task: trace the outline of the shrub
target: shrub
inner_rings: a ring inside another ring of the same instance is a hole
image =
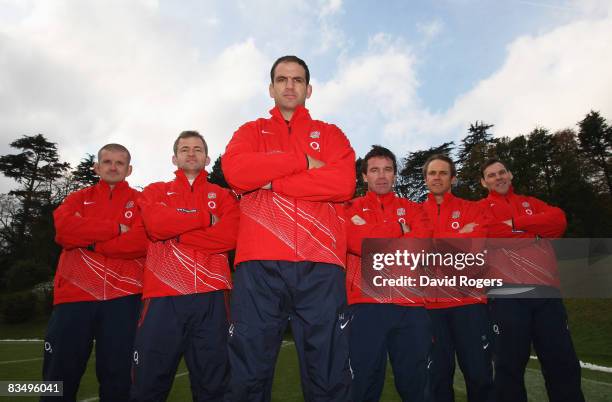
[[[48,266],[33,260],[22,260],[14,262],[12,266],[7,271],[5,275],[5,280],[6,286],[9,291],[14,291],[28,289],[41,282],[47,281],[51,275],[51,272]]]
[[[30,319],[36,313],[37,299],[36,297],[32,292],[28,291],[29,292],[16,293],[3,297],[2,312],[6,323],[12,324],[24,322]]]

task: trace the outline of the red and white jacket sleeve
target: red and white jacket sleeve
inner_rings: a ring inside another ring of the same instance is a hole
[[[251,122],[244,125],[237,130],[228,144],[222,159],[222,165],[225,178],[232,188],[238,193],[242,193],[258,189],[276,179],[306,170],[308,166],[306,154],[297,152],[277,152],[273,153],[261,152],[257,150],[259,132],[256,122]]]
[[[536,241],[538,236],[543,237],[558,237],[562,235],[563,231],[559,234],[554,236],[548,236],[516,227],[515,220],[518,219],[520,224],[524,224],[523,218],[528,218],[529,216],[522,217],[502,216],[496,215],[496,207],[489,207],[489,201],[486,199],[479,201],[485,211],[485,218],[487,221],[487,229],[488,247],[495,248],[507,248],[518,249],[531,246]],[[543,217],[545,222],[551,215],[535,218],[540,230],[544,229],[541,225],[543,224],[542,219]],[[559,208],[549,207],[554,209],[558,209],[562,215],[563,230],[565,227],[565,215]],[[558,228],[558,223],[553,223],[549,229]],[[507,224],[508,219],[512,221],[513,226]],[[547,229],[542,231],[551,234]],[[541,201],[533,199],[536,202],[540,203]],[[539,212],[535,210],[536,215]]]
[[[106,241],[95,243],[94,251],[110,258],[129,259],[133,259],[145,257],[148,244],[146,233],[141,217],[137,217],[135,221],[130,228],[130,230],[112,239]]]
[[[476,202],[470,202],[462,205],[461,212],[464,217],[463,219],[464,225],[475,224],[472,231],[468,233],[461,233],[460,230],[449,230],[439,231],[435,233],[437,247],[451,247],[456,252],[460,251],[473,253],[477,253],[482,251],[487,243],[488,229],[488,220],[485,210]],[[454,239],[473,239],[462,241],[454,241]]]
[[[235,248],[239,225],[240,211],[237,202],[229,192],[223,192],[222,198],[220,203],[219,214],[219,220],[214,226],[204,229],[193,230],[185,233],[179,236],[179,243],[187,245],[211,254],[222,253]]]
[[[175,238],[182,234],[192,230],[207,228],[211,225],[212,221],[210,213],[204,210],[198,211],[188,211],[168,205],[164,202],[164,197],[166,190],[165,183],[154,183],[145,188],[138,202],[147,234],[155,241]]]
[[[462,205],[461,212],[464,216],[463,222],[467,225],[468,224],[474,223],[475,225],[471,233],[462,233],[458,230],[446,230],[435,233],[437,238],[486,238],[488,234],[489,219],[485,209],[481,207],[479,203],[475,202],[470,202]]]
[[[420,205],[414,203],[414,207],[407,209],[411,212],[406,223],[411,231],[406,233],[401,237],[410,238],[431,238],[433,234],[433,229],[428,218],[426,213]]]
[[[494,207],[490,207],[489,200],[485,198],[478,203],[482,208],[484,212],[484,216],[487,223],[488,231],[487,237],[494,238],[529,238],[534,237],[530,234],[524,233],[513,232],[512,227],[504,222],[512,218],[509,216],[496,216],[495,209]]]
[[[315,169],[305,170],[299,173],[282,177],[272,181],[272,190],[281,194],[308,201],[331,202],[341,202],[349,200],[354,194],[356,181],[355,160],[355,153],[346,137],[338,127],[331,124],[329,128],[330,134],[326,146],[332,148],[331,157],[323,161],[325,166]],[[312,157],[319,159],[317,155],[313,153]]]
[[[347,228],[347,248],[350,254],[361,255],[362,240],[369,238],[398,238],[402,236],[403,231],[399,222],[375,223],[371,223],[361,214],[362,208],[358,202],[351,202],[346,204],[345,209],[345,216]],[[353,223],[352,218],[357,215],[367,223],[360,225]]]
[[[567,223],[565,213],[560,208],[551,206],[544,202],[533,197],[529,197],[529,201],[535,212],[531,215],[527,215],[519,216],[513,219],[514,229],[525,231],[544,238],[557,238],[562,237],[566,229]]]
[[[79,216],[84,214],[82,208],[84,199],[83,192],[79,191],[71,194],[67,196],[59,207],[53,212],[56,234],[55,239],[57,243],[66,249],[85,247],[97,242],[108,240],[120,235],[120,229],[119,222],[98,218]]]

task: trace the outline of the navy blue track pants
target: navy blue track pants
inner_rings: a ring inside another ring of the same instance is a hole
[[[229,355],[231,366],[230,391],[226,400],[236,402],[259,401],[270,401],[275,365],[287,324],[291,326],[299,359],[304,401],[350,401],[350,378],[347,331],[348,317],[343,314],[346,307],[345,278],[344,270],[338,266],[326,263],[270,261],[247,261],[238,265],[234,277],[234,287],[231,300],[231,320],[229,344]]]
[[[100,402],[121,402],[129,400],[131,358],[138,317],[141,294],[102,301],[88,301],[58,304],[54,308],[48,326],[44,344],[43,381],[63,381],[63,398],[53,397],[42,397],[40,401],[75,401],[81,378],[86,369],[88,360],[95,340],[96,364],[96,375],[100,385],[99,394]]]
[[[431,369],[432,379],[432,392],[435,402],[451,402],[455,400],[453,387],[455,368],[455,354],[465,380],[468,400],[472,402],[488,402],[493,400],[493,376],[492,355],[493,347],[490,332],[490,326],[488,308],[486,304],[472,304],[461,306],[429,310],[434,330],[434,344]]]
[[[420,402],[427,400],[429,377],[428,368],[432,342],[432,332],[430,318],[424,307],[409,307],[390,304],[356,304],[349,307],[351,321],[349,336],[351,368],[354,376],[352,388],[352,402],[379,401],[384,385],[388,353],[393,372],[396,388],[403,401]]]
[[[227,355],[227,336],[228,326],[225,291],[216,291],[206,293],[152,298],[144,300],[133,353],[133,381],[130,400],[139,402],[162,401],[166,400],[176,374],[181,357],[184,357],[189,373],[193,401],[222,401],[229,377]]]
[[[581,381],[580,366],[573,345],[568,325],[566,310],[561,299],[515,298],[498,298],[489,300],[494,335],[495,355],[495,393],[497,402],[527,402],[527,396],[524,379],[526,365],[529,360],[532,342],[541,365],[547,391],[550,402],[584,402],[584,397],[581,390]]]

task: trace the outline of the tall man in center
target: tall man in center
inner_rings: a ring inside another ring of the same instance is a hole
[[[229,401],[269,401],[276,360],[286,326],[290,323],[299,357],[303,392],[305,401],[345,401],[350,399],[350,375],[348,355],[347,322],[343,312],[346,305],[344,264],[346,249],[342,203],[353,196],[355,184],[355,155],[345,135],[334,125],[312,119],[304,106],[312,91],[308,67],[304,61],[294,56],[283,56],[272,65],[269,94],[276,102],[269,119],[262,118],[245,124],[237,130],[227,147],[221,163],[228,183],[242,196],[240,203],[241,217],[236,254],[236,269],[231,304],[231,320],[229,346],[231,373]]]

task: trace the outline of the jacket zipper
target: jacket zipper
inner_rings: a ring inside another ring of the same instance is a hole
[[[297,204],[297,199],[294,198],[293,204],[294,204],[295,223],[294,226],[294,242],[295,246],[294,249],[295,253],[294,258],[297,259],[298,255],[298,224],[297,219],[298,221]],[[288,135],[290,138],[291,134],[291,126],[288,122],[287,125],[288,131]]]
[[[511,231],[514,232],[514,210],[512,205],[509,200],[507,196],[504,196],[504,199],[508,205],[510,209],[511,214],[511,218],[510,218],[512,226],[511,227]]]
[[[107,293],[107,268],[105,263],[104,265],[104,276],[103,295],[103,300],[106,300],[107,298],[106,291]],[[113,202],[112,201],[113,189],[110,189],[109,194],[109,201]]]
[[[441,205],[436,202],[437,208],[437,213],[436,226],[435,230],[437,230],[440,226],[440,221]],[[435,295],[433,298],[434,302],[438,302],[441,301],[441,297],[439,297],[440,291],[437,287],[435,290]],[[434,274],[436,278],[438,277],[439,269],[436,265],[435,270],[435,274]],[[435,238],[435,233],[434,236]]]
[[[194,290],[197,294],[197,267],[196,252],[194,249],[193,253],[193,257],[194,267],[193,265],[194,271]],[[190,183],[190,189],[192,194],[194,193],[194,189],[196,181],[194,179],[193,183]],[[193,199],[191,199],[189,204],[192,205]],[[194,205],[195,208],[198,205]]]

